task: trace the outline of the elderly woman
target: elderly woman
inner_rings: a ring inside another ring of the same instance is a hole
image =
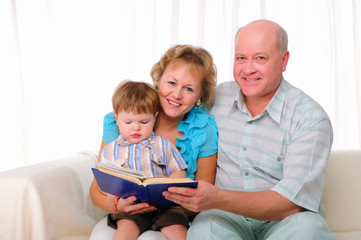
[[[214,119],[202,110],[201,106],[209,107],[213,104],[215,92],[216,80],[216,70],[211,54],[203,48],[196,47],[189,45],[175,45],[169,49],[153,67],[151,71],[151,75],[154,85],[158,92],[161,108],[159,113],[155,130],[156,135],[164,137],[170,140],[178,149],[188,166],[186,173],[189,178],[197,180],[203,180],[213,184],[215,177],[218,143],[218,130]],[[101,149],[108,143],[116,139],[120,135],[112,112],[104,117],[103,136]],[[118,212],[126,212],[132,214],[149,212],[155,210],[154,206],[150,206],[146,203],[132,204],[133,199],[120,199],[118,203]],[[100,191],[96,180],[93,180],[90,190],[91,197],[94,205],[108,212],[116,213],[106,205],[106,195]],[[95,226],[91,235],[91,239],[110,239],[115,231],[106,225],[106,217]],[[156,234],[154,239],[161,237],[160,233],[147,231],[139,237],[141,238],[146,236],[147,239],[152,238],[151,235]]]

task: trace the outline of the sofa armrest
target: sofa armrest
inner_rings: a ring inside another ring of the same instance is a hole
[[[326,209],[326,220],[330,229],[334,232],[342,232],[361,231],[361,189],[360,185],[361,181],[361,150],[339,150],[337,151],[332,151],[329,160],[325,185],[321,201]]]
[[[0,173],[0,190],[2,194],[0,209],[0,235],[6,239],[36,239],[40,240],[53,239],[67,239],[71,236],[77,239],[88,239],[91,231],[93,227],[99,219],[97,215],[97,211],[91,202],[89,192],[89,187],[93,178],[90,167],[94,167],[96,159],[96,154],[89,152],[83,152],[74,156],[42,163],[34,165],[22,167],[12,170]]]

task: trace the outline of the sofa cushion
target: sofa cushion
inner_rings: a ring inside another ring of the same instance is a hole
[[[93,157],[85,153],[81,153],[74,156],[38,164],[22,167],[4,172],[0,173],[0,191],[7,195],[1,199],[0,212],[0,239],[12,239],[16,240],[29,239],[43,240],[50,239],[88,239],[91,231],[97,220],[93,205],[91,202],[89,194],[89,187],[93,177],[90,170],[94,165]]]
[[[361,231],[356,231],[352,232],[334,232],[334,234],[337,239],[338,240],[360,240],[361,238]]]
[[[332,232],[361,231],[361,154],[361,150],[340,150],[338,151],[332,151],[329,161],[328,166],[325,186],[321,202],[322,202],[326,209],[326,220]]]

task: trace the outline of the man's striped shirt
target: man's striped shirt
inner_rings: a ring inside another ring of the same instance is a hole
[[[282,81],[279,88],[270,103],[262,113],[252,118],[244,102],[244,98],[238,85],[233,81],[220,84],[217,88],[216,102],[209,113],[214,117],[219,129],[218,157],[217,166],[216,185],[221,188],[231,190],[255,192],[255,191],[270,190],[276,191],[296,204],[312,211],[317,211],[319,206],[325,179],[327,163],[333,139],[331,122],[322,107],[307,95],[284,80]]]

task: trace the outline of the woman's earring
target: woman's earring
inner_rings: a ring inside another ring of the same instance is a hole
[[[197,103],[196,101],[196,106],[200,107],[201,105],[202,104],[200,99],[198,99]]]

